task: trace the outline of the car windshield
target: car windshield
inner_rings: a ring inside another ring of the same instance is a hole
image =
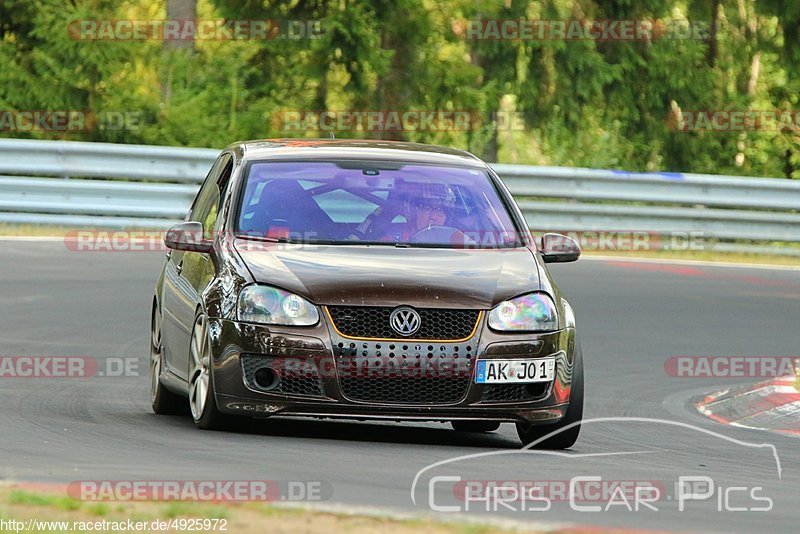
[[[487,171],[475,168],[390,162],[348,161],[304,162],[254,162],[247,165],[244,188],[237,217],[237,236],[299,243],[366,244],[447,248],[504,248],[521,246],[520,236]]]

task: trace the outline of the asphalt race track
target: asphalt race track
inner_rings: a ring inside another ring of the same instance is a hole
[[[521,498],[497,507],[497,514],[513,520],[681,530],[791,532],[800,525],[797,489],[800,485],[800,441],[788,436],[724,426],[700,417],[688,404],[692,398],[735,382],[724,378],[675,378],[665,372],[665,360],[676,355],[744,356],[749,355],[792,356],[800,352],[800,271],[590,260],[550,268],[575,307],[586,367],[586,418],[611,418],[585,424],[576,448],[564,454],[520,453],[512,425],[488,435],[457,433],[444,424],[368,423],[291,419],[256,422],[238,434],[194,430],[190,418],[156,416],[150,411],[148,368],[149,305],[162,252],[71,252],[62,242],[1,241],[0,352],[2,356],[86,356],[100,360],[138,358],[138,376],[78,378],[0,378],[0,479],[67,483],[79,480],[232,480],[323,481],[332,491],[328,503],[429,512],[429,503],[465,507],[452,483],[432,476],[458,476],[465,480],[531,480],[564,481],[579,475],[599,475],[603,480],[654,481],[664,490],[655,510],[614,505],[596,512],[576,512],[565,502],[553,499],[549,510],[520,509]],[[706,500],[686,501],[682,512],[674,485],[681,476],[707,476],[716,483]],[[467,455],[478,455],[442,465],[420,474],[413,503],[410,492],[417,472],[430,464]],[[737,512],[731,508],[760,508],[767,502],[754,497],[768,497],[772,502],[771,511]],[[772,443],[780,462],[780,476],[772,449],[751,444]],[[480,502],[471,504],[470,512],[483,513]]]

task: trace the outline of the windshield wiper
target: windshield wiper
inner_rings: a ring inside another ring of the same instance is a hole
[[[251,240],[268,242],[281,243],[291,243],[288,237],[261,236],[252,235],[244,234],[239,234],[235,237],[239,238]]]

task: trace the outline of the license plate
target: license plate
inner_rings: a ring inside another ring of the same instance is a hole
[[[538,359],[502,360],[481,360],[477,361],[476,378],[476,383],[483,384],[533,383],[550,381],[554,379],[555,371],[555,358],[542,358]]]

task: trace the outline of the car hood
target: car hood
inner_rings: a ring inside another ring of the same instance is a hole
[[[488,309],[505,299],[540,288],[538,268],[532,253],[528,248],[480,250],[417,248],[399,248],[384,246],[316,245],[257,242],[236,239],[235,246],[256,281],[292,291],[320,305],[334,305],[395,306],[403,304],[418,307],[445,307],[469,309]]]

